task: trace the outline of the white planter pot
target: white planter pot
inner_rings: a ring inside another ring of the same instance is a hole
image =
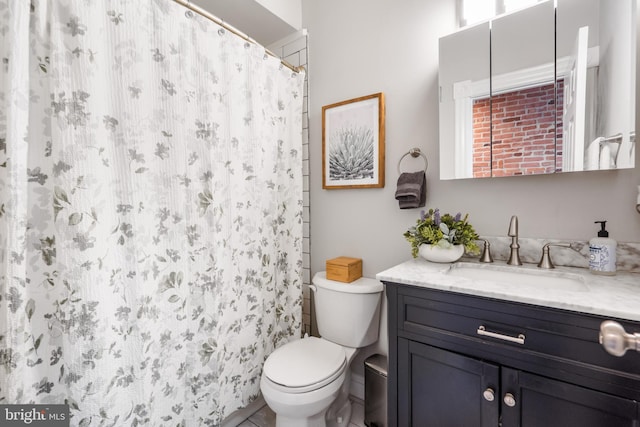
[[[439,263],[449,263],[454,262],[460,259],[464,253],[464,245],[455,245],[449,248],[445,248],[435,245],[422,244],[419,248],[419,255],[428,261]]]

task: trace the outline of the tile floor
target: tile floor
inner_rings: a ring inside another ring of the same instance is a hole
[[[246,420],[237,426],[239,427],[275,427],[275,415],[267,405],[266,405],[252,415]],[[351,398],[353,411],[349,427],[365,427],[364,420],[364,406],[362,400],[352,397]]]

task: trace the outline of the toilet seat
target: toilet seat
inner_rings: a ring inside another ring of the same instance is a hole
[[[315,337],[308,337],[303,339],[290,342],[274,351],[267,359],[263,368],[264,375],[275,388],[287,393],[303,393],[319,389],[332,382],[341,375],[346,368],[347,361],[343,347],[334,343]]]

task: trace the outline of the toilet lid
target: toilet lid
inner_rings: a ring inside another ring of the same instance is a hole
[[[341,374],[346,362],[345,350],[339,345],[316,337],[308,337],[288,343],[274,351],[267,359],[264,365],[264,375],[274,383],[290,388],[305,388],[308,392],[309,386],[316,385],[315,389],[323,386],[332,381]]]

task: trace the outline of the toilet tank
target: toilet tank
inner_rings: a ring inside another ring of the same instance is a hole
[[[345,346],[355,348],[363,347],[372,344],[378,340],[380,312],[383,287],[382,283],[377,280],[368,278],[361,278],[349,283],[335,281],[326,279],[326,272],[319,272],[313,277],[314,304],[318,330],[321,337],[332,342]]]

